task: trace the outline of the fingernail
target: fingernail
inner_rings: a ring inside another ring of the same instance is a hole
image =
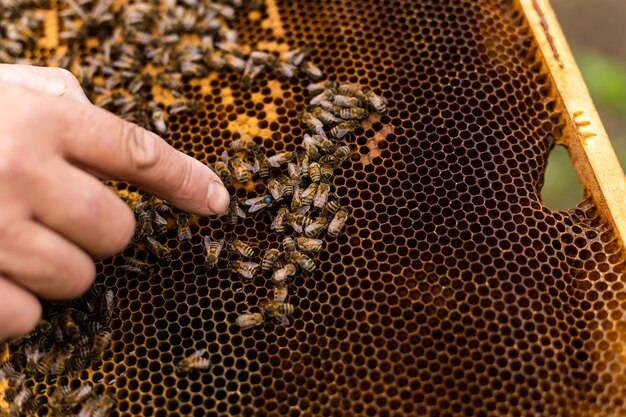
[[[230,200],[230,194],[223,185],[216,181],[211,181],[208,186],[207,199],[207,206],[213,213],[218,214],[223,213],[227,208],[229,204]]]

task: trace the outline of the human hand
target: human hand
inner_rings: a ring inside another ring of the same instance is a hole
[[[76,79],[68,72],[61,69],[8,65],[0,66],[0,339],[24,335],[37,324],[41,314],[41,307],[36,295],[48,299],[65,299],[79,296],[87,290],[95,278],[95,269],[92,257],[106,257],[123,250],[132,237],[135,225],[133,214],[127,205],[95,177],[129,181],[187,211],[204,216],[224,211],[230,198],[218,177],[204,164],[172,148],[158,136],[90,104]]]

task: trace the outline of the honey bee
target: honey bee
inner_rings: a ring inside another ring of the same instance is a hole
[[[154,273],[154,267],[150,264],[131,257],[125,257],[125,264],[120,267],[126,271],[138,273],[143,276],[152,276]]]
[[[360,108],[355,107],[353,108],[341,108],[338,112],[339,117],[344,120],[357,119],[361,120],[367,118],[368,114],[367,110]]]
[[[169,110],[169,114],[176,114],[186,112],[191,112],[196,110],[198,106],[196,102],[189,100],[179,100],[172,103]]]
[[[210,368],[211,364],[210,359],[203,357],[207,350],[203,348],[196,351],[187,357],[183,359],[178,363],[177,368],[179,371],[188,372],[194,370],[205,370]]]
[[[316,80],[322,77],[323,75],[322,71],[310,61],[303,61],[299,67],[305,74],[311,78],[311,79]]]
[[[297,269],[296,265],[290,263],[279,269],[275,270],[271,278],[273,283],[278,286],[283,284],[284,282],[297,273]]]
[[[329,222],[325,217],[321,216],[312,222],[304,228],[305,236],[310,237],[317,237],[322,233],[328,228]]]
[[[303,146],[305,150],[306,154],[310,160],[315,161],[319,160],[319,152],[318,145],[309,134],[305,134],[303,138]]]
[[[221,156],[221,161],[219,160],[215,163],[214,168],[215,172],[226,186],[230,185],[232,181],[232,177],[229,169],[228,168],[228,155],[227,151],[224,151]]]
[[[328,80],[324,80],[316,83],[311,83],[306,87],[308,94],[318,94],[326,90],[333,91],[337,90],[337,83]]]
[[[348,213],[344,209],[340,209],[340,210],[336,212],[333,218],[328,226],[328,230],[327,235],[331,238],[336,238],[341,232],[345,226],[346,222],[348,218]]]
[[[326,89],[319,93],[309,100],[309,105],[314,106],[320,105],[324,102],[328,101],[332,102],[335,95],[336,95],[336,91],[334,89],[330,88],[331,89]]]
[[[152,223],[151,215],[146,201],[138,203],[135,209],[135,214],[137,218],[138,224],[137,223],[138,235],[139,237],[150,236],[154,234]]]
[[[292,228],[296,233],[301,234],[307,227],[311,225],[312,221],[311,219],[303,214],[299,213],[289,213],[285,218],[285,220]]]
[[[234,261],[232,271],[239,275],[240,278],[247,280],[252,280],[256,275],[257,270],[260,266],[258,263],[238,261]]]
[[[244,71],[246,65],[246,61],[239,57],[231,53],[225,53],[224,56],[225,65],[236,72],[240,72]],[[223,47],[223,44],[218,44],[217,47]]]
[[[328,163],[324,163],[320,165],[320,170],[321,180],[324,181],[328,182],[333,178],[335,169],[334,164]]]
[[[341,207],[338,201],[336,200],[330,200],[324,209],[322,215],[325,216],[330,216],[328,215],[334,216],[335,213],[341,209]]]
[[[292,161],[293,161],[295,156],[293,152],[283,152],[272,156],[268,158],[268,164],[273,167],[277,168]]]
[[[319,183],[313,181],[302,193],[300,197],[300,208],[298,211],[299,214],[304,214],[309,211],[310,207],[314,200],[319,188]]]
[[[253,248],[251,247],[247,244],[238,239],[236,239],[229,245],[233,249],[243,257],[245,258],[249,258],[253,257],[255,253]]]
[[[332,113],[321,108],[316,106],[311,110],[311,114],[316,118],[324,123],[324,124],[329,125],[342,122],[342,119],[337,117]]]
[[[219,241],[211,241],[210,236],[204,236],[203,241],[206,250],[206,254],[205,265],[210,269],[216,268],[220,253],[224,246],[224,238]]]
[[[265,252],[262,258],[261,265],[261,269],[264,271],[268,271],[276,268],[281,257],[281,252],[276,249],[270,249]]]
[[[145,246],[146,250],[161,260],[168,263],[171,259],[171,253],[170,249],[159,242],[150,236],[146,236],[143,241]]]
[[[293,186],[293,195],[291,201],[290,207],[292,211],[296,211],[302,207],[302,197],[303,191],[300,186],[300,183],[295,183]]]
[[[111,341],[111,332],[105,331],[101,333],[94,336],[91,342],[91,352],[92,358],[96,359],[99,358],[106,348],[110,345]]]
[[[34,395],[30,388],[23,386],[20,390],[15,397],[11,403],[9,407],[9,416],[18,416],[23,414],[21,413],[29,414],[35,411],[36,403],[34,400]]]
[[[313,200],[313,206],[319,209],[323,209],[328,202],[328,198],[330,191],[330,184],[327,182],[320,182],[317,191]]]
[[[359,127],[359,123],[355,120],[346,120],[334,126],[330,131],[331,136],[336,137],[334,138],[340,139],[351,133]]]
[[[309,172],[310,180],[314,183],[319,183],[321,179],[321,167],[319,163],[315,162],[314,162],[309,165]]]
[[[323,240],[319,239],[304,237],[297,237],[296,242],[297,246],[300,250],[308,252],[320,252],[323,248]]]
[[[324,131],[324,123],[313,115],[313,114],[307,111],[304,111],[301,117],[302,121],[310,130],[323,137],[326,137],[326,133]]]
[[[375,94],[374,92],[369,89],[364,89],[364,93],[368,103],[375,111],[381,114],[385,114],[387,111],[387,100],[384,98]]]
[[[347,145],[342,145],[337,148],[334,153],[334,156],[336,160],[336,164],[339,165],[343,162],[349,157],[351,152],[350,147],[346,146]]]
[[[274,298],[273,296],[274,303],[284,303],[286,300],[288,296],[288,290],[286,286],[279,286],[274,289]]]
[[[276,179],[272,179],[268,182],[267,187],[270,193],[275,201],[281,201],[286,196],[287,192],[286,188],[283,182]]]
[[[252,173],[257,173],[263,178],[268,178],[270,174],[270,164],[268,158],[263,154],[261,155],[257,154],[254,159],[254,163]]]
[[[281,233],[284,231],[284,227],[285,217],[289,212],[289,210],[285,207],[281,207],[278,211],[272,222],[271,226],[271,230],[275,230],[276,232]]]
[[[284,58],[289,62],[297,67],[301,65],[310,52],[310,45],[304,45],[289,51],[284,54]]]
[[[241,81],[244,87],[250,86],[254,79],[255,79],[262,73],[266,66],[262,64],[255,65],[252,59],[248,59],[244,68]]]
[[[154,128],[159,134],[164,135],[168,133],[167,125],[165,121],[165,114],[164,110],[159,107],[155,102],[150,102],[148,109],[150,113],[151,122]]]
[[[333,97],[333,104],[341,107],[348,108],[360,108],[362,104],[360,100],[356,97],[349,96],[338,94]]]
[[[158,213],[158,212],[154,211],[152,213],[153,227],[156,233],[156,235],[161,237],[166,235],[167,233],[167,220],[163,217]]]
[[[290,253],[290,258],[292,262],[298,266],[303,270],[310,273],[316,269],[316,265],[314,261],[309,257],[295,250]]]
[[[38,346],[29,344],[24,345],[24,353],[26,357],[26,371],[29,373],[33,373],[36,371],[38,362],[45,356],[45,352],[40,351]]]
[[[362,89],[358,86],[350,84],[340,84],[337,90],[340,95],[355,97],[364,102],[366,98],[364,93]]]
[[[289,325],[290,323],[289,317],[293,315],[295,308],[292,304],[286,303],[279,303],[272,301],[268,300],[264,300],[260,305],[263,310],[265,315],[275,319],[279,322],[284,325]]]
[[[257,197],[244,201],[244,205],[250,206],[251,207],[247,210],[251,213],[255,212],[270,206],[274,203],[274,199],[270,194],[265,196]]]
[[[292,237],[286,236],[283,240],[282,244],[284,249],[288,254],[297,250],[296,244]]]
[[[67,403],[72,404],[80,404],[85,401],[85,399],[91,396],[93,391],[93,387],[90,383],[86,383],[75,390],[70,390],[70,392],[65,395]]]
[[[342,107],[337,105],[330,101],[326,100],[322,100],[319,104],[320,107],[336,116],[340,116],[342,110],[346,109]]]
[[[188,214],[182,211],[178,211],[176,216],[176,220],[178,231],[177,236],[179,241],[189,240],[192,236],[190,226],[190,222]]]
[[[276,61],[272,67],[275,74],[286,79],[291,79],[296,75],[298,68],[294,65],[288,62],[284,61]]]
[[[236,226],[238,219],[238,217],[245,218],[246,216],[245,212],[241,208],[239,205],[239,201],[234,195],[231,199],[229,206],[225,215],[226,217],[226,223],[231,226]]]
[[[67,311],[62,314],[62,320],[61,322],[64,334],[70,342],[74,342],[79,339],[80,333],[80,329],[70,314]]]
[[[233,176],[242,184],[246,184],[248,180],[248,171],[252,172],[255,168],[249,164],[245,163],[241,157],[236,155],[231,157],[229,162],[232,169]]]
[[[253,313],[246,313],[240,314],[236,320],[236,325],[240,327],[243,331],[244,330],[262,325],[264,322],[264,316],[260,313],[257,312]]]

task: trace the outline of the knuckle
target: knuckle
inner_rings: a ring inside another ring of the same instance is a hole
[[[61,97],[64,97],[72,95],[82,95],[82,87],[79,81],[71,72],[66,69],[62,68],[56,68],[59,72],[59,78],[61,79],[62,85]]]
[[[157,166],[161,161],[161,147],[157,141],[143,129],[136,125],[124,121],[121,125],[121,133],[120,137],[122,141],[124,150],[126,150],[130,159],[130,168],[135,172],[142,170],[151,169]]]
[[[181,165],[181,171],[178,177],[180,182],[177,189],[177,194],[180,199],[186,200],[190,200],[198,198],[197,191],[197,185],[195,181],[194,171],[192,165],[189,160],[185,159]]]

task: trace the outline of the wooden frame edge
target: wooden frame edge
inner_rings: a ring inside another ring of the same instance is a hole
[[[541,58],[547,68],[566,123],[562,144],[566,147],[586,193],[590,194],[601,213],[613,226],[623,246],[626,247],[626,178],[618,160],[596,109],[553,10],[548,0],[514,0],[523,12],[535,38]]]

